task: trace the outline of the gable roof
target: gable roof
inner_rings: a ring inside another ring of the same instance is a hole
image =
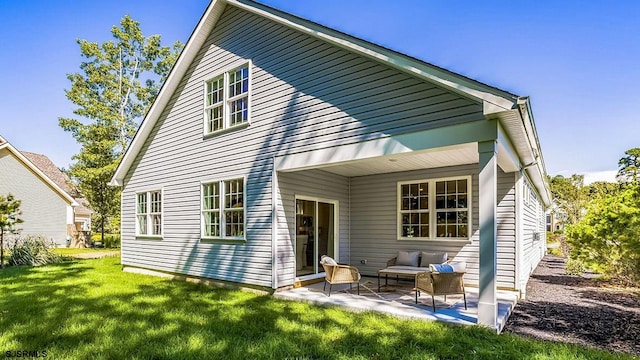
[[[4,138],[0,137],[0,150],[6,149],[10,153],[27,168],[44,182],[55,192],[72,206],[76,207],[80,204],[75,200],[73,196],[64,189],[28,158],[9,143]],[[43,155],[35,154],[31,155],[38,155],[46,158],[55,169],[55,166],[51,161]],[[56,168],[57,172],[61,171]]]
[[[412,57],[364,40],[250,0],[212,0],[194,30],[151,107],[146,115],[112,178],[111,185],[123,185],[123,180],[147,138],[195,57],[219,19],[227,5],[231,5],[327,42],[352,52],[384,64],[436,85],[482,104],[485,115],[513,110],[522,112],[522,106],[531,115],[529,98],[518,96]],[[541,165],[535,170],[540,173],[535,179],[544,179],[545,170],[539,149],[539,143],[532,116],[520,115],[522,122],[516,130],[524,135],[528,145],[521,147],[528,152],[523,158],[524,164],[537,162]],[[545,199],[550,199],[543,180],[536,184]]]
[[[22,154],[28,159],[50,179],[63,190],[68,194],[73,197],[78,204],[74,210],[77,214],[91,215],[92,211],[88,206],[88,203],[68,176],[64,173],[46,156],[42,154],[21,151]]]

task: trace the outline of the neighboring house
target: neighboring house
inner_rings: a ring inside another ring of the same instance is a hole
[[[112,183],[122,186],[122,262],[125,266],[196,276],[277,289],[294,285],[298,281],[322,277],[319,256],[329,253],[341,262],[355,264],[364,275],[375,275],[399,249],[442,250],[469,264],[466,283],[480,288],[479,323],[496,328],[496,288],[525,291],[527,279],[545,252],[545,208],[550,202],[550,193],[544,179],[546,174],[529,100],[419,60],[254,2],[243,0],[211,1],[118,167]]]
[[[565,210],[561,207],[558,204],[554,199],[551,205],[546,211],[546,231],[551,232],[564,229],[564,222],[567,220],[568,216]]]
[[[22,235],[41,235],[50,240],[57,246],[66,246],[68,239],[76,238],[90,232],[91,211],[87,206],[85,199],[80,195],[67,176],[63,173],[44,155],[26,152],[20,152],[4,139],[0,137],[0,194],[6,195],[10,193],[21,201],[21,207],[23,223],[18,226]]]

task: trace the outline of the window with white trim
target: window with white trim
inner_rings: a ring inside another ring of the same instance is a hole
[[[155,191],[142,192],[136,194],[136,235],[149,236],[161,236],[162,232],[162,193],[159,189]]]
[[[240,66],[232,69],[205,82],[205,95],[204,118],[205,134],[209,134],[218,131],[248,123],[249,120],[250,61]]]
[[[448,179],[418,180],[414,181],[398,182],[398,238],[406,240],[425,240],[442,238],[467,240],[470,235],[471,224],[470,205],[471,194],[470,189],[471,178],[468,176]]]
[[[245,235],[245,217],[246,209],[244,199],[245,190],[243,178],[234,179],[202,183],[202,232],[201,234],[203,238],[219,238],[244,239]]]

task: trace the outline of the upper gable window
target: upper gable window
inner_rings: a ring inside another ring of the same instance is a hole
[[[237,66],[205,82],[204,132],[205,134],[210,134],[215,132],[249,123],[249,108],[250,92],[251,62],[249,61],[239,66]]]

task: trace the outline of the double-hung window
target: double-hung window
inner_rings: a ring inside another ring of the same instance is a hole
[[[408,181],[398,182],[398,239],[405,240],[430,240],[442,238],[468,240],[471,228],[470,205],[471,194],[470,189],[470,177],[458,178]]]
[[[250,74],[251,62],[246,62],[205,82],[205,95],[204,118],[205,135],[229,128],[249,123]]]
[[[136,196],[136,235],[145,236],[161,236],[162,232],[162,193],[160,190],[137,193]]]
[[[234,179],[202,183],[202,238],[222,238],[237,239],[241,240],[245,239],[245,218],[246,208],[244,198],[245,194],[244,178]]]

